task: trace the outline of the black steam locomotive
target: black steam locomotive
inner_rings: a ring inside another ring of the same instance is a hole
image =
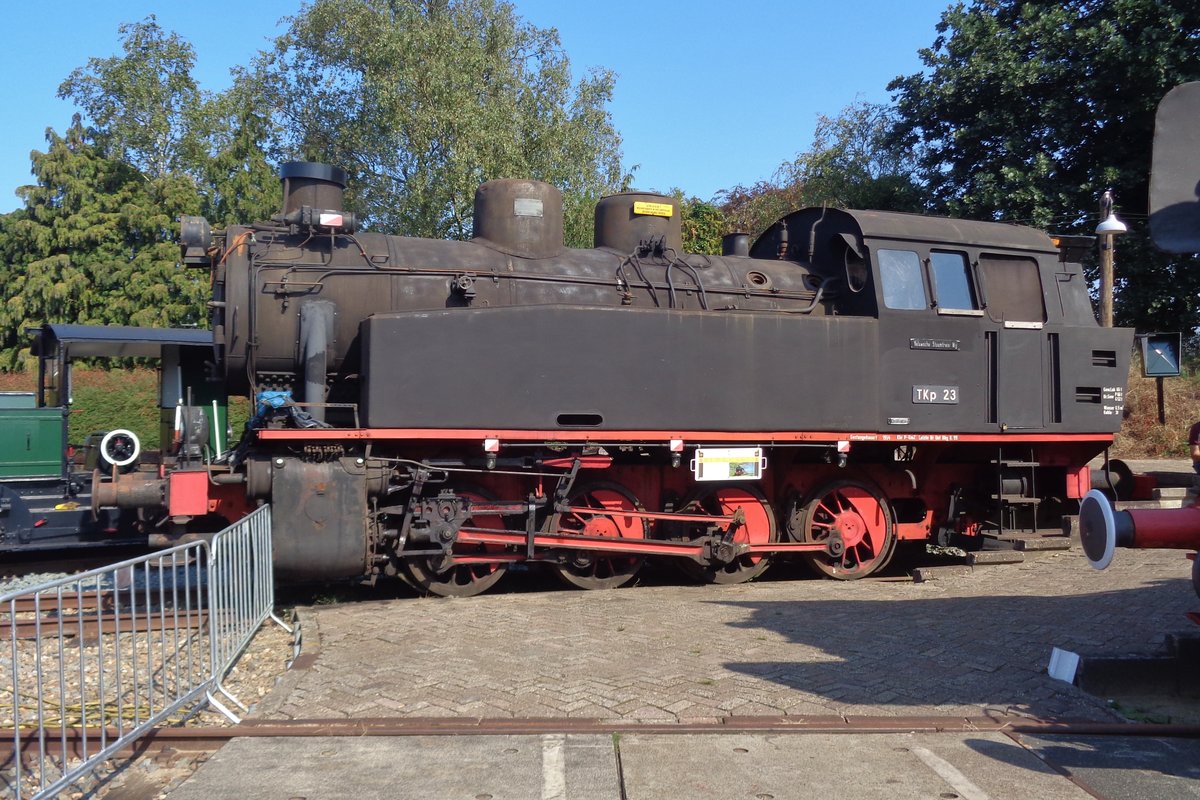
[[[328,580],[396,575],[435,595],[470,595],[494,585],[514,563],[540,562],[579,588],[615,587],[631,581],[647,557],[668,558],[697,580],[734,583],[758,576],[774,558],[795,555],[834,579],[862,578],[885,566],[900,541],[972,542],[1059,526],[1090,486],[1088,461],[1106,449],[1121,421],[1132,331],[1098,327],[1074,250],[1025,227],[879,212],[809,208],[786,216],[755,240],[731,234],[722,257],[683,252],[679,204],[669,196],[629,193],[606,197],[596,207],[595,248],[566,249],[560,192],[534,180],[493,180],[477,190],[472,241],[437,241],[360,232],[354,215],[343,210],[344,172],[326,165],[298,163],[283,167],[284,211],[271,221],[213,231],[202,218],[183,219],[183,262],[212,272],[212,348],[207,386],[187,384],[174,415],[178,447],[160,477],[130,473],[99,476],[92,492],[96,506],[143,510],[159,544],[195,534],[196,525],[235,519],[259,502],[273,503],[276,568],[284,580]],[[241,443],[220,453],[189,448],[216,379],[226,391],[252,396],[256,412]]]

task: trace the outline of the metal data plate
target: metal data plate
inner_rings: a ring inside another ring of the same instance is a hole
[[[535,198],[523,198],[519,197],[514,200],[514,216],[523,217],[543,217],[543,200]]]
[[[913,385],[912,390],[912,403],[917,404],[959,404],[959,386],[927,385]]]
[[[746,447],[744,448],[699,448],[691,464],[696,481],[758,480],[767,466],[762,447]]]

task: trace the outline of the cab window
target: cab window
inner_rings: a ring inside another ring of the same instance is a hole
[[[920,259],[915,251],[880,249],[876,252],[885,305],[888,309],[924,309],[928,306]]]
[[[975,310],[979,308],[977,297],[972,281],[970,267],[966,254],[961,252],[932,251],[930,255],[930,265],[935,297],[939,309],[968,310]]]
[[[996,321],[1044,322],[1046,318],[1039,272],[1037,262],[1032,258],[983,253],[980,257],[979,264],[988,304],[987,309],[990,317]]]

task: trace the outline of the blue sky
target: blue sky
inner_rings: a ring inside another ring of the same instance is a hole
[[[622,139],[626,166],[638,165],[634,186],[646,190],[677,188],[706,200],[721,189],[769,178],[778,166],[809,146],[817,114],[835,115],[855,99],[884,103],[890,79],[921,69],[917,49],[933,44],[936,24],[950,0],[844,0],[840,3],[775,0],[658,0],[608,0],[599,4],[566,0],[515,0],[516,12],[537,26],[557,28],[577,76],[590,66],[608,67],[618,73],[612,113]],[[14,188],[31,182],[29,152],[44,147],[45,128],[66,129],[75,108],[55,96],[59,82],[93,56],[107,57],[119,52],[117,25],[156,13],[160,25],[190,40],[198,54],[195,76],[203,88],[217,92],[229,85],[229,68],[246,63],[282,29],[277,21],[299,9],[301,0],[207,0],[203,2],[119,0],[52,0],[48,4],[6,3],[5,24],[0,31],[0,107],[5,108],[0,146],[0,213],[19,206]]]

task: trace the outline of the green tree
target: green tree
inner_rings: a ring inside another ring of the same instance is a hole
[[[921,211],[925,205],[924,194],[914,177],[916,164],[909,149],[897,146],[892,136],[895,119],[894,109],[885,105],[856,101],[845,108],[835,117],[819,115],[811,148],[780,168],[785,183],[797,187],[806,205],[826,205],[844,208],[898,211]]]
[[[953,215],[1021,221],[1060,232],[1092,232],[1098,199],[1104,188],[1113,188],[1121,211],[1131,223],[1145,217],[1155,106],[1172,85],[1200,77],[1200,6],[1192,0],[975,0],[956,4],[943,14],[933,46],[920,52],[926,70],[891,82],[898,108],[897,144],[917,153],[920,175],[936,207]],[[1194,329],[1200,322],[1197,304],[1200,271],[1150,250],[1144,225],[1136,224],[1118,246],[1116,314],[1118,323],[1149,329]]]
[[[175,326],[201,323],[200,313],[208,292],[208,276],[177,268],[178,252],[174,241],[174,220],[181,213],[196,213],[198,201],[190,180],[167,177],[154,184],[129,164],[103,156],[77,117],[63,136],[47,131],[47,152],[33,152],[32,161],[37,183],[18,190],[25,207],[0,217],[0,258],[7,267],[5,301],[0,307],[0,368],[10,369],[19,364],[26,327],[46,322]]]
[[[25,207],[0,218],[0,277],[9,291],[0,312],[0,369],[18,366],[26,325],[48,322],[171,326],[204,324],[207,276],[177,268],[177,220],[180,214],[203,214],[219,225],[268,217],[278,206],[278,181],[262,147],[271,133],[271,121],[239,87],[217,97],[201,92],[190,74],[195,56],[192,46],[175,34],[162,31],[152,16],[141,22],[120,26],[123,55],[91,59],[62,82],[58,95],[76,102],[83,110],[63,136],[47,131],[48,151],[31,155],[37,184],[19,189]]]
[[[806,206],[802,185],[790,182],[780,170],[772,180],[761,181],[749,187],[742,185],[718,192],[714,199],[727,220],[727,227],[730,232],[742,232],[757,236],[785,215]]]
[[[76,69],[59,85],[58,96],[76,102],[90,126],[92,140],[104,156],[131,164],[153,183],[177,183],[187,175],[202,198],[201,213],[217,224],[264,219],[279,209],[279,187],[275,169],[269,161],[265,150],[276,127],[268,111],[263,110],[261,94],[250,92],[244,79],[219,96],[202,91],[191,74],[195,61],[195,48],[175,32],[163,31],[152,14],[140,22],[119,25],[123,55],[90,58],[85,66]]]
[[[216,226],[265,220],[281,210],[281,191],[278,171],[267,155],[271,139],[278,133],[277,125],[256,97],[246,92],[247,85],[239,80],[230,90],[207,101],[197,138],[205,143],[207,151],[197,161],[199,191],[203,197],[203,215]]]
[[[925,205],[924,193],[914,177],[915,163],[909,151],[898,146],[892,134],[895,121],[894,110],[887,106],[858,101],[847,106],[835,117],[819,115],[811,147],[779,166],[772,178],[749,187],[739,186],[718,193],[716,200],[726,217],[728,229],[758,234],[783,216],[804,207],[826,205],[843,208],[901,211],[922,211]]]
[[[352,201],[370,224],[392,232],[437,238],[470,236],[474,189],[481,182],[495,178],[534,177],[562,188],[569,220],[582,217],[579,208],[625,183],[620,164],[620,142],[607,109],[614,81],[609,71],[594,71],[573,85],[569,63],[554,29],[539,29],[519,19],[511,5],[490,0],[317,0],[305,6],[248,78],[282,117],[285,135],[276,145],[278,153],[342,165],[351,173]],[[567,226],[578,238],[580,225]]]
[[[686,253],[695,253],[719,255],[722,250],[722,237],[728,231],[728,222],[720,207],[713,203],[704,201],[694,197],[687,197],[681,190],[677,189],[671,193],[680,201],[681,228],[683,248]]]
[[[196,58],[193,46],[175,33],[163,31],[151,14],[144,21],[119,25],[124,55],[105,58],[92,57],[85,66],[76,69],[59,85],[58,96],[76,103],[94,128],[94,140],[107,157],[121,160],[135,167],[153,181],[172,173],[190,172],[204,147],[194,136],[194,123],[207,99],[190,74]]]

